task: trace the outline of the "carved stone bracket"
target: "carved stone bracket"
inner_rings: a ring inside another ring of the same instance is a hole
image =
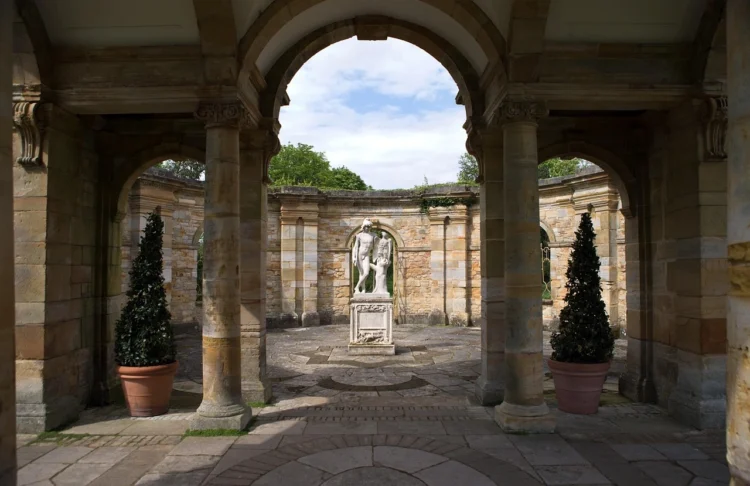
[[[727,97],[712,97],[707,99],[702,106],[702,114],[704,134],[703,133],[705,156],[707,160],[719,161],[727,159],[726,146],[726,135],[728,126],[727,109]]]
[[[207,128],[227,126],[225,127],[242,127],[249,126],[251,122],[249,114],[241,102],[239,100],[230,102],[201,102],[195,113],[195,117],[199,120],[204,122]]]
[[[247,139],[252,150],[259,150],[263,152],[263,182],[267,183],[271,182],[268,172],[271,158],[280,152],[281,146],[280,140],[277,135],[278,127],[278,122],[274,121],[262,122],[259,128],[248,130],[248,134]]]
[[[546,117],[549,113],[546,103],[534,100],[512,99],[506,99],[500,106],[496,115],[495,122],[501,124],[519,122],[532,122],[536,123],[541,118]]]
[[[19,102],[14,104],[13,123],[19,134],[21,139],[21,154],[15,159],[19,164],[27,168],[44,167],[44,162],[42,156],[42,145],[44,133],[46,125],[41,107],[42,103],[32,102]]]

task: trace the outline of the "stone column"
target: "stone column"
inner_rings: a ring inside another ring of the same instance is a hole
[[[537,175],[537,119],[547,113],[546,106],[532,102],[507,101],[501,106],[499,115],[503,124],[504,150],[503,156],[505,183],[504,200],[507,213],[505,220],[506,336],[505,351],[506,373],[504,402],[496,407],[495,419],[505,432],[548,433],[555,431],[555,420],[543,398],[543,347],[540,268],[541,252],[539,241],[539,193]]]
[[[447,297],[446,292],[446,230],[448,218],[448,210],[441,208],[432,208],[429,213],[431,250],[430,251],[430,267],[431,283],[430,292],[432,296],[432,306],[429,317],[429,325],[446,325],[446,301]]]
[[[245,146],[240,153],[241,166],[240,171],[240,241],[241,253],[240,262],[242,369],[242,395],[245,400],[253,402],[268,402],[272,395],[272,387],[267,378],[266,359],[266,294],[267,220],[267,195],[266,170],[268,161],[279,149],[278,139],[272,130],[249,130],[241,134]]]
[[[284,209],[284,204],[282,200],[280,220],[280,251],[281,267],[280,271],[281,275],[281,309],[282,313],[280,317],[282,327],[290,325],[299,325],[300,316],[298,312],[297,299],[297,229],[299,217],[286,213]]]
[[[201,103],[195,116],[206,123],[206,163],[203,279],[204,283],[203,306],[203,400],[190,425],[191,429],[243,429],[251,417],[251,411],[243,404],[241,388],[241,358],[239,270],[239,239],[240,235],[239,218],[240,201],[239,178],[239,124],[245,112],[240,102]]]
[[[497,404],[503,401],[505,373],[505,249],[503,163],[503,134],[499,127],[480,129],[474,134],[470,134],[469,144],[477,155],[480,165],[480,262],[481,290],[481,374],[476,383],[475,395],[484,406]]]
[[[303,327],[314,327],[320,325],[320,317],[318,311],[318,207],[316,202],[312,209],[304,219],[304,224],[302,238],[302,247],[303,251],[302,260],[302,317],[301,321]]]
[[[747,88],[750,84],[750,4],[745,0],[728,0],[726,17],[727,23],[728,77],[728,122],[727,143],[728,165],[728,246],[729,270],[731,286],[728,301],[727,329],[728,339],[727,388],[727,458],[734,485],[750,484],[750,365],[746,348],[750,345],[750,136],[750,92]]]
[[[15,389],[14,288],[13,194],[12,183],[11,137],[12,123],[12,56],[13,4],[9,1],[0,2],[0,484],[14,485],[16,481]]]

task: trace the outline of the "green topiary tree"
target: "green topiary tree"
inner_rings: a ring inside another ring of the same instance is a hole
[[[559,329],[552,334],[551,343],[553,350],[552,359],[559,362],[580,363],[605,363],[613,357],[614,337],[610,329],[608,318],[601,296],[601,288],[599,272],[600,262],[594,245],[595,235],[590,215],[583,213],[568,263],[565,304],[561,312]]]
[[[167,307],[163,274],[162,237],[164,224],[158,213],[152,213],[148,216],[144,234],[139,245],[139,252],[133,263],[130,273],[130,288],[127,293],[128,301],[115,327],[115,358],[118,365],[135,367],[152,366],[173,363],[176,359],[176,350],[171,323],[171,315]]]

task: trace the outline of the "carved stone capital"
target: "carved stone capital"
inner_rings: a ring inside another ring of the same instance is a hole
[[[278,121],[265,119],[260,122],[260,127],[242,131],[243,140],[245,140],[249,149],[262,152],[263,168],[263,180],[266,184],[271,182],[268,173],[269,166],[271,158],[280,152],[281,144],[277,134],[279,127]]]
[[[233,101],[229,102],[201,102],[194,115],[199,120],[204,122],[207,128],[224,126],[241,128],[250,125],[251,121],[248,112],[240,101]]]
[[[720,161],[727,158],[726,147],[726,135],[728,126],[727,109],[727,97],[712,97],[706,99],[701,107],[703,127],[703,139],[705,156],[706,160]]]
[[[549,113],[546,103],[538,101],[532,100],[506,99],[499,107],[495,119],[495,123],[502,124],[520,122],[530,122],[535,123],[541,118],[546,117]]]
[[[46,122],[43,112],[42,103],[36,102],[24,102],[14,103],[13,123],[21,138],[21,154],[15,159],[18,163],[27,168],[43,167],[44,163],[42,155],[42,146],[44,133],[46,126]]]

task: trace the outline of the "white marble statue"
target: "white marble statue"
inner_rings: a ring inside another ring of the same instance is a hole
[[[375,238],[375,263],[370,266],[375,272],[375,285],[373,293],[378,294],[389,294],[387,286],[387,272],[391,263],[392,247],[392,241],[388,236],[386,232],[381,232],[381,238]]]
[[[355,287],[355,293],[357,294],[365,292],[365,284],[371,268],[371,254],[375,238],[375,236],[371,231],[372,227],[372,223],[369,219],[365,219],[362,225],[362,229],[355,238],[354,245],[352,251],[352,260],[359,272],[359,279]]]

